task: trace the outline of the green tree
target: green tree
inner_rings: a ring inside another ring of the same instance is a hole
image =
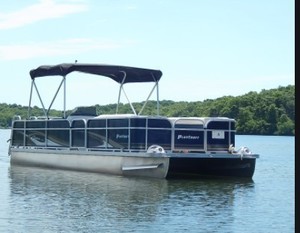
[[[245,107],[247,108],[241,108],[239,112],[237,123],[236,127],[237,133],[244,134],[248,133],[247,132],[247,130],[252,128],[253,121],[251,121],[253,116],[253,114],[250,110],[249,107]]]
[[[272,104],[268,107],[267,112],[267,120],[270,125],[268,131],[269,134],[273,133],[271,132],[276,132],[277,128],[277,109],[275,105],[276,104]]]
[[[295,134],[295,126],[293,122],[286,114],[282,114],[279,119],[278,124],[277,122],[277,126],[278,132],[277,130],[276,134],[281,135],[290,135]]]

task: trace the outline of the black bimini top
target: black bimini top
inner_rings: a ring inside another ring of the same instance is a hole
[[[76,71],[86,73],[97,75],[105,76],[110,78],[119,83],[149,82],[158,82],[162,76],[162,72],[160,70],[156,70],[123,66],[112,65],[96,64],[69,63],[65,63],[52,66],[44,65],[30,71],[31,80],[38,77],[51,76],[65,76],[72,72]],[[126,77],[124,81],[125,74]]]

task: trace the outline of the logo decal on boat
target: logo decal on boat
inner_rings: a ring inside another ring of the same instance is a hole
[[[198,140],[199,138],[199,136],[185,135],[181,135],[180,133],[177,137],[177,140],[183,139],[184,140],[188,139],[189,140]]]
[[[127,139],[128,137],[128,135],[123,135],[117,134],[116,137],[116,139]]]

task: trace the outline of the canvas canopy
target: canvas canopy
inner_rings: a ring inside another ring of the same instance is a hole
[[[158,70],[139,68],[124,66],[111,65],[99,64],[91,64],[69,63],[65,63],[61,64],[51,66],[49,65],[44,65],[30,71],[31,80],[38,77],[51,76],[65,76],[75,71],[97,75],[105,76],[110,78],[119,83],[149,82],[158,82],[162,75],[162,71]]]

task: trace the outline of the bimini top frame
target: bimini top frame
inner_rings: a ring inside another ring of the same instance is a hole
[[[28,114],[28,119],[31,114],[31,103],[33,92],[33,86],[36,91],[42,106],[46,118],[49,118],[49,113],[52,106],[63,84],[64,84],[64,118],[66,118],[66,76],[71,73],[76,71],[79,72],[109,77],[120,84],[118,100],[116,111],[118,114],[118,108],[120,101],[122,90],[127,100],[130,105],[132,110],[135,115],[140,115],[156,87],[157,93],[157,115],[159,115],[159,96],[158,83],[163,73],[159,70],[148,69],[132,67],[124,66],[97,64],[68,63],[67,63],[59,64],[58,65],[50,66],[47,65],[39,67],[30,71],[30,75],[32,80],[29,103]],[[140,83],[142,82],[154,82],[155,84],[150,92],[148,97],[139,113],[137,114],[126,93],[123,87],[124,84],[129,83]],[[59,85],[57,90],[47,110],[44,105],[35,82],[35,79],[39,77],[44,77],[47,76],[62,76],[62,80]]]

